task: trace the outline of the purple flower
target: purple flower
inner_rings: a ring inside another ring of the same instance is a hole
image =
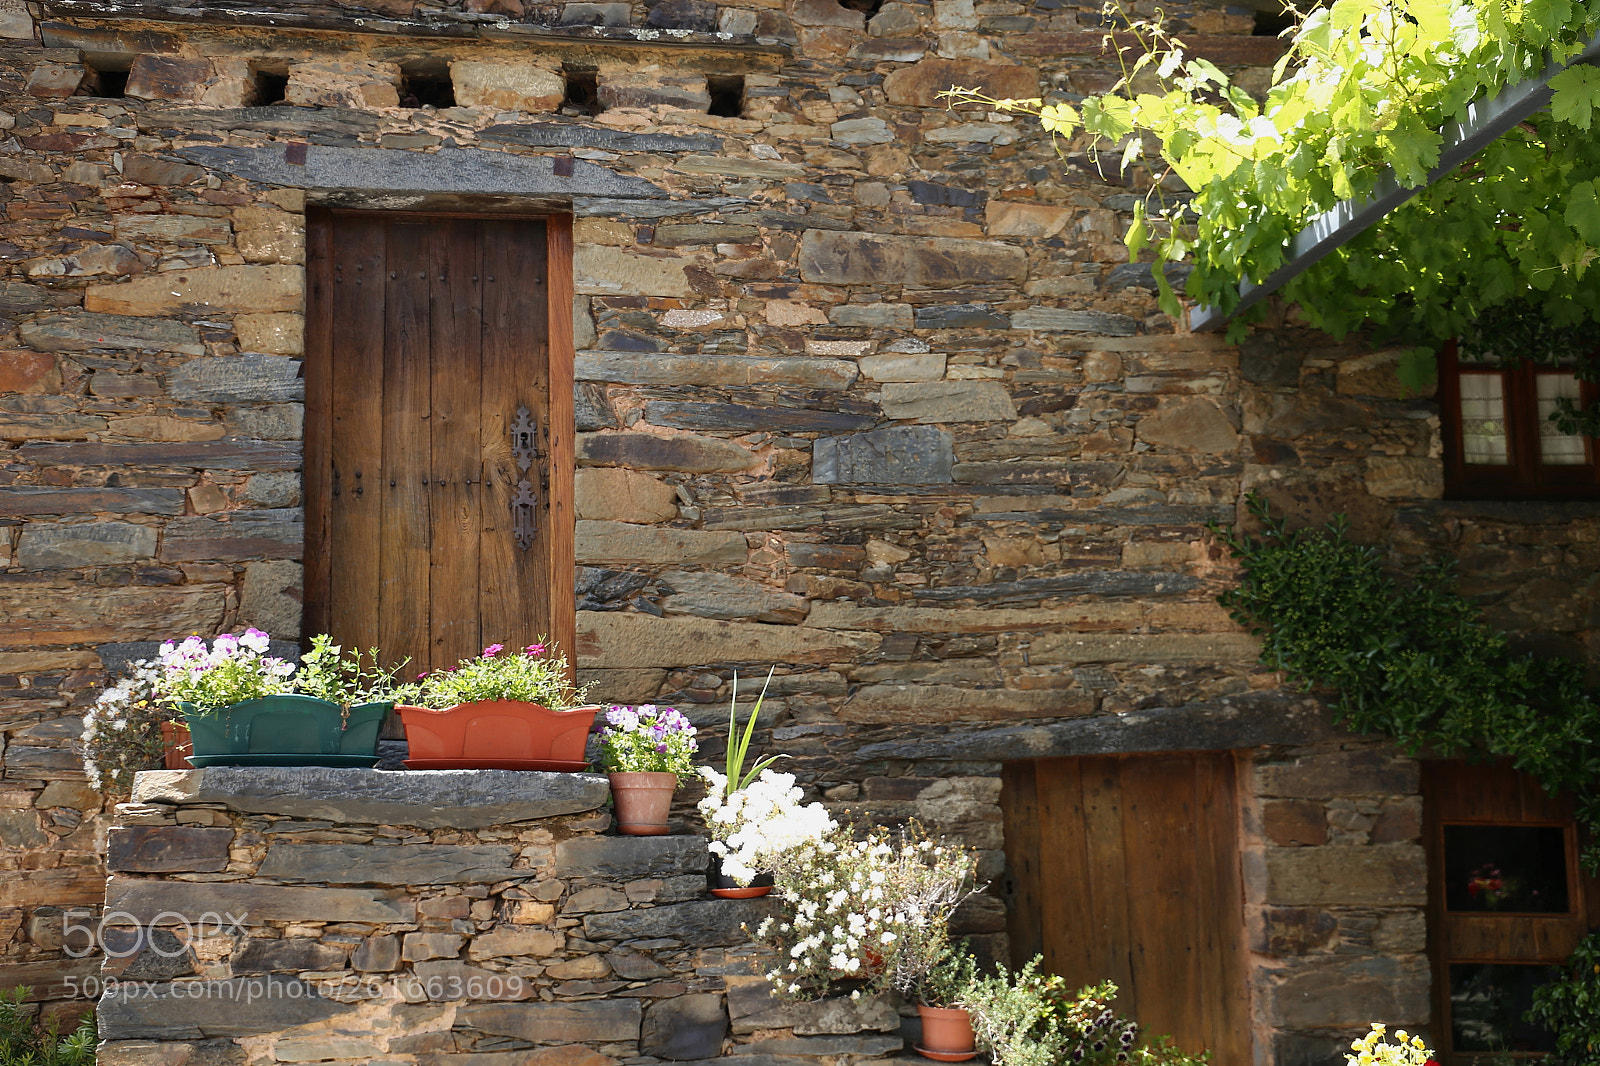
[[[242,637],[237,639],[238,644],[258,654],[264,654],[269,650],[270,638],[268,634],[251,626]]]
[[[536,643],[525,647],[524,651],[527,655],[534,656],[542,655],[546,649],[546,645]]]
[[[482,656],[486,658],[492,658],[504,650],[504,645],[497,643],[490,645],[483,649]]]

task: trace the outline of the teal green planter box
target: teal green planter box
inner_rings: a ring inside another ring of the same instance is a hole
[[[380,727],[394,705],[388,702],[351,706],[346,717],[341,705],[306,695],[286,694],[259,698],[204,712],[194,704],[180,704],[191,733],[194,750],[192,765],[374,765],[377,760],[376,748]]]

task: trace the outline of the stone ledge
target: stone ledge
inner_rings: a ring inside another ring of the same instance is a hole
[[[893,759],[976,761],[1000,761],[1029,758],[1180,751],[1234,750],[1269,745],[1304,745],[1349,735],[1331,724],[1327,710],[1314,699],[1292,700],[1277,694],[1253,694],[1171,708],[1158,708],[1095,716],[1036,726],[1015,726],[982,731],[920,736],[908,739],[863,745],[857,753],[858,760]]]
[[[175,805],[219,804],[233,811],[348,823],[472,829],[578,813],[602,807],[609,797],[609,786],[602,775],[496,770],[387,771],[353,768],[301,767],[215,767],[185,771],[145,771],[136,775],[132,802]]]

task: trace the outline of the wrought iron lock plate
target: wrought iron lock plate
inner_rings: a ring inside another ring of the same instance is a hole
[[[523,474],[516,486],[511,501],[513,531],[519,550],[526,551],[530,549],[536,536],[538,497],[537,491],[527,475],[538,454],[537,435],[537,423],[526,406],[519,406],[516,419],[511,426],[511,454]]]

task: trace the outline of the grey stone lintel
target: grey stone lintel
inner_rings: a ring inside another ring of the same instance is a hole
[[[559,162],[572,165],[570,175],[556,174],[557,156],[531,156],[469,148],[445,148],[430,153],[393,149],[272,143],[256,147],[196,146],[180,149],[175,153],[189,162],[264,183],[309,189],[414,194],[488,195],[569,198],[582,196],[627,199],[665,198],[666,191],[645,180],[623,176],[588,161],[563,158]],[[303,163],[288,161],[303,150]]]
[[[1600,34],[1595,35],[1579,55],[1566,64],[1551,63],[1539,74],[1504,89],[1495,96],[1468,104],[1464,121],[1450,124],[1442,130],[1443,144],[1438,161],[1421,186],[1401,187],[1390,170],[1380,177],[1366,198],[1343,201],[1315,218],[1291,242],[1287,261],[1258,284],[1242,279],[1239,285],[1240,301],[1230,312],[1203,305],[1190,311],[1190,327],[1193,332],[1211,332],[1223,328],[1228,321],[1273,293],[1367,229],[1426,187],[1453,171],[1527,117],[1548,106],[1553,93],[1548,81],[1567,67],[1600,62]]]
[[[1327,710],[1316,699],[1289,699],[1273,693],[1122,713],[1070,719],[1038,725],[1022,725],[968,732],[954,732],[865,745],[856,753],[859,760],[902,759],[972,762],[1001,762],[1011,760],[1072,756],[1245,749],[1269,745],[1304,745],[1345,735],[1331,724]]]
[[[136,774],[133,802],[174,805],[215,804],[240,812],[332,821],[339,824],[367,824],[472,829],[578,813],[603,806],[610,794],[605,776],[595,774],[478,770],[387,771],[358,768],[298,767],[212,767],[198,770],[146,771]]]

